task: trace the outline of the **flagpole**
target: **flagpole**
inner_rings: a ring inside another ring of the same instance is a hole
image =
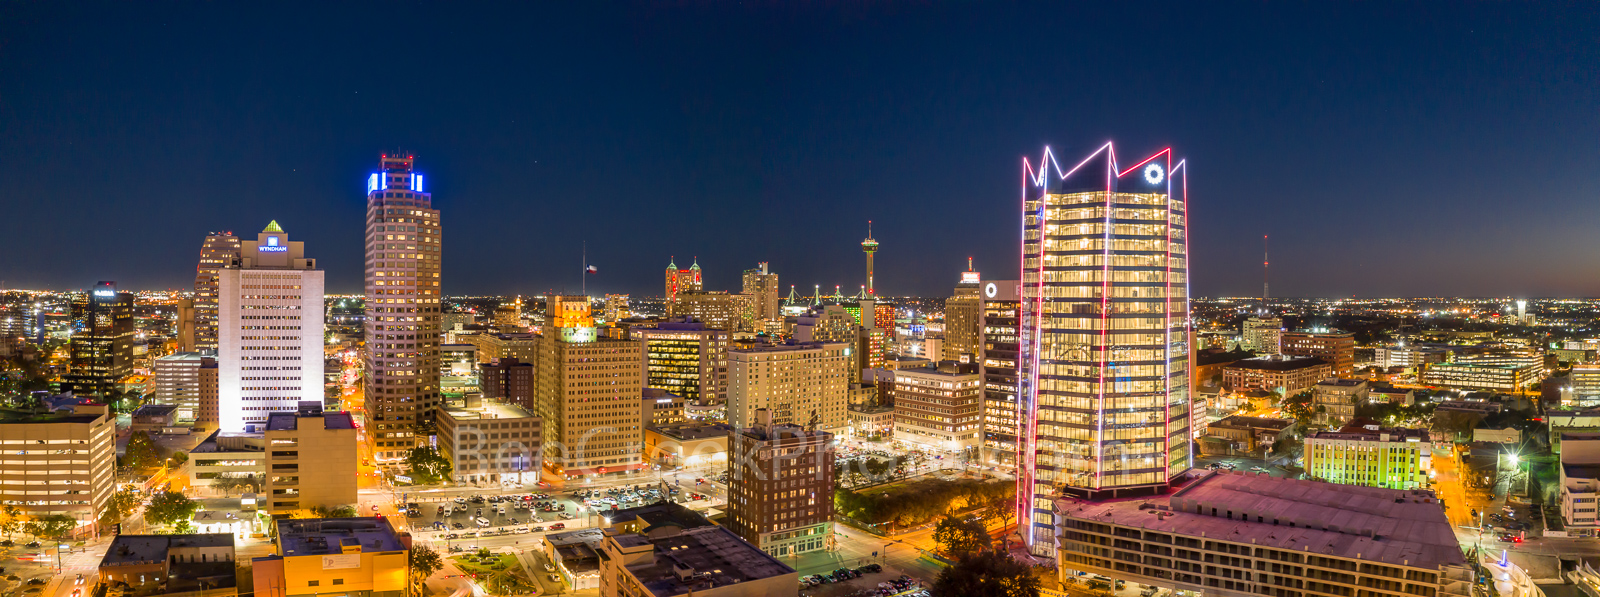
[[[588,298],[586,290],[586,285],[588,269],[586,255],[586,241],[582,241],[583,251],[583,266],[580,273],[582,280],[581,285],[582,291],[586,299]]]

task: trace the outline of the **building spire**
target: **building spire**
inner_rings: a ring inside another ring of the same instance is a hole
[[[675,264],[675,256],[673,257],[669,257],[669,261],[668,270],[675,270],[678,268]]]
[[[275,232],[280,233],[284,231],[276,221],[272,220],[269,224],[262,232]]]

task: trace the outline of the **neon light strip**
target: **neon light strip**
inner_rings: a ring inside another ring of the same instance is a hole
[[[1172,183],[1170,173],[1166,178],[1167,193],[1164,198],[1166,218],[1167,242],[1164,248],[1166,255],[1165,263],[1166,267],[1165,286],[1163,300],[1165,345],[1163,353],[1165,358],[1164,381],[1165,396],[1164,411],[1164,427],[1162,460],[1163,474],[1170,483],[1171,475],[1171,452],[1172,446],[1170,433],[1172,388],[1171,346],[1172,332],[1172,304],[1171,293],[1172,231],[1171,212],[1172,202],[1171,189]],[[1166,171],[1171,173],[1171,164],[1170,147],[1161,152],[1167,155]],[[1140,166],[1136,166],[1129,171],[1135,170]],[[1186,436],[1191,432],[1185,431]],[[1186,368],[1183,375],[1187,375]],[[1188,345],[1186,336],[1186,349]]]
[[[1186,334],[1188,334],[1192,353],[1192,307],[1190,301],[1191,260],[1188,252],[1189,240],[1187,221],[1189,210],[1187,194],[1187,178],[1186,159],[1181,161],[1169,171],[1169,179],[1181,171],[1183,175],[1182,194],[1184,233],[1185,285],[1184,317]],[[1189,403],[1189,432],[1185,438],[1187,445],[1188,467],[1192,469],[1194,465],[1194,457],[1193,434],[1195,430],[1195,423],[1192,404],[1194,388],[1191,383]],[[1194,366],[1193,359],[1186,360],[1186,376],[1189,369]]]
[[[1099,490],[1103,485],[1104,452],[1105,442],[1104,427],[1106,391],[1105,386],[1107,359],[1109,355],[1109,302],[1111,287],[1110,282],[1114,219],[1114,203],[1112,195],[1115,180],[1114,176],[1117,170],[1114,148],[1111,148],[1107,165],[1105,194],[1104,198],[1105,214],[1104,246],[1102,252],[1102,290],[1101,321],[1099,355],[1097,414],[1097,435],[1095,441],[1096,454],[1094,460],[1094,489]]]
[[[1148,157],[1142,161],[1126,170],[1120,172],[1116,175],[1119,178],[1138,169],[1156,158],[1164,154],[1168,154],[1168,163],[1170,167],[1170,147],[1158,152]],[[1169,200],[1170,198],[1170,191],[1169,193]]]

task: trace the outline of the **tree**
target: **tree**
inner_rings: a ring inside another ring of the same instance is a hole
[[[933,536],[936,543],[942,546],[947,553],[958,556],[965,555],[982,549],[989,546],[990,538],[986,529],[982,523],[975,520],[970,520],[953,516],[947,516],[936,526]]]
[[[1033,575],[1028,566],[1013,560],[1007,555],[999,552],[962,555],[956,564],[941,571],[931,588],[934,595],[960,595],[964,597],[1037,597],[1040,593],[1039,579]]]
[[[132,491],[122,490],[114,493],[109,499],[105,507],[102,511],[99,520],[102,525],[110,525],[119,523],[132,513],[134,508],[138,505],[139,499]]]
[[[58,539],[64,536],[76,526],[76,521],[69,516],[57,514],[33,519],[28,521],[25,526],[28,533],[38,538]]]
[[[200,505],[181,493],[170,491],[164,491],[154,495],[145,509],[145,520],[153,524],[161,524],[174,525],[181,521],[188,521]]]
[[[183,464],[188,460],[188,456],[185,452],[177,451],[172,455],[171,459],[174,464]]]
[[[871,476],[873,481],[878,481],[889,469],[889,464],[885,461],[874,458],[870,458],[865,461],[864,466],[869,476]]]
[[[158,449],[146,431],[138,431],[131,434],[125,450],[124,465],[135,469],[152,468],[158,465],[161,459]]]
[[[451,480],[453,472],[451,462],[432,448],[418,447],[412,449],[407,455],[406,462],[409,468],[409,476],[421,484],[440,484]]]
[[[409,563],[413,582],[421,582],[443,568],[442,559],[437,552],[426,546],[418,545],[412,548],[409,555]]]
[[[0,532],[4,532],[8,538],[14,533],[25,528],[24,526],[28,519],[17,506],[8,504],[0,508]]]
[[[985,516],[1000,519],[1003,527],[1009,527],[1016,514],[1015,505],[1009,500],[996,500],[984,509]]]
[[[313,513],[318,517],[325,518],[353,518],[359,515],[357,509],[352,505],[344,505],[330,508],[322,506],[318,506],[312,509]]]

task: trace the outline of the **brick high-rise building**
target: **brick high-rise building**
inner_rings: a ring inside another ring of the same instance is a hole
[[[1349,377],[1354,373],[1354,361],[1355,341],[1352,332],[1324,332],[1284,331],[1280,337],[1280,353],[1286,356],[1312,356],[1321,358],[1332,364],[1334,376]]]
[[[133,306],[133,293],[117,292],[115,282],[102,281],[86,294],[73,299],[71,307],[72,321],[70,352],[70,368],[61,385],[63,390],[81,394],[95,394],[106,397],[115,388],[118,382],[132,372],[134,335]]]
[[[533,363],[521,361],[515,358],[501,358],[492,363],[485,363],[480,366],[481,371],[480,388],[483,397],[498,400],[527,408],[533,406],[535,387],[535,367]]]
[[[194,350],[215,352],[218,347],[218,277],[220,269],[236,263],[240,258],[240,239],[230,231],[210,233],[203,243],[194,283],[193,318]]]
[[[546,461],[554,473],[571,477],[622,472],[645,467],[641,454],[643,421],[640,407],[644,388],[643,344],[638,341],[599,337],[593,322],[587,297],[548,297],[544,334],[539,340],[534,411],[543,419],[543,439],[557,443],[545,452]]]
[[[746,541],[773,556],[793,555],[823,550],[832,540],[834,454],[832,433],[795,425],[774,424],[771,411],[760,409],[754,412],[754,426],[734,432],[730,439],[730,473],[727,527]]]
[[[435,413],[441,402],[439,359],[443,341],[441,299],[441,213],[432,207],[431,194],[425,191],[423,175],[416,173],[412,156],[383,155],[380,162],[380,171],[369,176],[365,236],[365,305],[367,437],[379,462],[398,463],[413,446],[426,445]]]
[[[666,269],[664,292],[664,297],[669,304],[678,294],[686,292],[698,292],[703,290],[703,282],[701,274],[701,270],[696,258],[690,269],[679,270],[675,264],[675,259],[669,259],[669,264]]]

